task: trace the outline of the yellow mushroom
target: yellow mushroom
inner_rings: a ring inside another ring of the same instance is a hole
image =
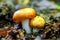
[[[45,22],[45,21],[42,17],[38,16],[36,16],[36,17],[30,20],[30,26],[33,28],[44,28]]]

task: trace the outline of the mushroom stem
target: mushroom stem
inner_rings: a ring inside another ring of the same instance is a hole
[[[38,30],[40,29],[34,28],[33,29],[33,33],[40,31]]]
[[[29,24],[29,19],[25,19],[27,20],[22,21],[22,26],[24,30],[25,30],[27,34],[32,32],[31,31]]]

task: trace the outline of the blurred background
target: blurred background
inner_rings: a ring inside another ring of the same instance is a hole
[[[28,8],[34,8],[36,10],[38,16],[40,16],[43,17],[46,22],[46,24],[45,24],[45,28],[39,31],[38,35],[42,37],[43,39],[46,39],[47,38],[47,39],[53,39],[54,40],[56,39],[56,40],[60,40],[60,0],[0,0],[0,27],[1,29],[5,27],[11,27],[11,26],[14,26],[16,23],[13,22],[12,17],[13,14],[14,14],[14,12],[20,9],[29,7]],[[34,35],[37,35],[37,34],[33,33]],[[47,32],[46,34],[43,33]],[[51,26],[53,26],[52,28]],[[40,34],[42,34],[40,35]],[[47,27],[48,26],[48,27]],[[47,31],[48,31],[48,32]],[[41,35],[42,35],[42,36]]]

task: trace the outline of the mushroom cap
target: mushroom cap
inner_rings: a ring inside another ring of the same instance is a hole
[[[36,16],[36,17],[30,20],[30,26],[33,28],[44,28],[45,21],[42,17],[38,16]]]
[[[17,11],[13,14],[13,21],[18,23],[26,19],[30,19],[36,16],[36,11],[34,9],[30,8],[23,8],[25,9],[21,9]]]

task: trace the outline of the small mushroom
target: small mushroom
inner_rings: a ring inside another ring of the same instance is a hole
[[[31,19],[30,24],[31,27],[33,28],[37,28],[41,29],[44,28],[45,22],[45,21],[42,17],[38,16],[34,17],[36,18]]]
[[[22,26],[24,30],[25,28],[26,33],[31,33],[31,30],[29,26],[29,19],[34,18],[36,15],[36,11],[34,9],[30,8],[23,8],[25,9],[21,9],[15,12],[13,16],[13,21],[17,23],[18,23],[22,22]]]
[[[33,32],[38,32],[40,30],[38,29],[43,29],[44,27],[45,21],[42,17],[38,16],[36,16],[36,17],[30,20],[30,25],[33,29]]]

